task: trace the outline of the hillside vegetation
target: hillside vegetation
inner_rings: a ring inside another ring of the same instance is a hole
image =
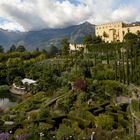
[[[83,140],[88,139],[93,132],[95,132],[94,136],[96,140],[125,140],[140,139],[138,127],[139,111],[139,102],[140,66],[140,50],[139,35],[135,35],[130,33],[124,37],[126,38],[123,43],[110,43],[112,44],[105,43],[98,37],[93,37],[89,35],[84,38],[83,42],[86,46],[86,51],[83,49],[69,53],[68,40],[63,38],[61,41],[60,55],[50,54],[44,51],[20,52],[15,51],[13,52],[1,53],[0,68],[0,85],[12,85],[15,81],[17,85],[21,85],[20,80],[26,77],[27,78],[37,80],[37,85],[31,85],[27,87],[29,92],[22,97],[22,101],[16,106],[4,112],[3,113],[0,118],[0,130],[8,132],[13,131],[9,139],[17,139],[21,137],[28,140],[40,140],[38,139],[47,140],[63,140],[67,139],[72,140]],[[4,124],[5,121],[12,121],[15,123],[10,126]]]

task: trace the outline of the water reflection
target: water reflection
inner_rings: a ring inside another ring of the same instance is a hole
[[[17,100],[15,96],[14,96],[10,93],[6,92],[2,92],[2,94],[0,91],[0,108],[4,109],[10,107],[14,106],[18,103],[16,102]]]

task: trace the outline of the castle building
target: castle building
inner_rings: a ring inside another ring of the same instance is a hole
[[[87,50],[86,45],[82,44],[69,44],[70,53],[71,52],[73,52],[83,50],[84,53],[88,53],[88,48]]]
[[[70,51],[78,51],[83,48],[87,47],[86,46],[82,44],[69,44]]]
[[[108,43],[115,42],[122,42],[124,38],[125,35],[130,32],[133,33],[137,34],[138,32],[139,30],[140,32],[140,23],[136,23],[128,24],[121,22],[116,22],[112,23],[104,24],[96,25],[96,36],[100,36],[105,42],[110,42]]]

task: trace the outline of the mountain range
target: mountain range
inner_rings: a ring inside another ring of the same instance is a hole
[[[96,35],[95,34],[95,25],[88,23],[90,22],[85,22],[85,23],[78,25],[74,25],[66,28],[56,29],[45,29],[38,31],[31,31],[25,32],[15,31],[11,31],[0,29],[0,45],[2,45],[3,46],[5,50],[9,49],[12,44],[15,44],[16,46],[23,45],[29,50],[33,50],[37,48],[42,49],[46,49],[51,45],[49,44],[54,44],[54,45],[59,47],[59,43],[62,38],[66,37],[68,38],[70,43],[82,43],[83,37],[88,34]]]

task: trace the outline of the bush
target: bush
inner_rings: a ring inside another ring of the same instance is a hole
[[[7,91],[9,90],[9,86],[7,85],[1,85],[0,88],[0,92]]]
[[[99,116],[95,117],[95,123],[97,128],[100,128],[104,130],[112,130],[112,127],[114,123],[114,121],[112,117],[110,115],[100,114]]]
[[[78,80],[74,82],[73,85],[73,89],[76,90],[86,90],[87,86],[87,82],[84,80]]]
[[[61,124],[56,134],[56,136],[57,140],[61,140],[65,138],[63,137],[69,137],[74,135],[75,134],[74,129],[70,127],[65,125],[66,124]]]

